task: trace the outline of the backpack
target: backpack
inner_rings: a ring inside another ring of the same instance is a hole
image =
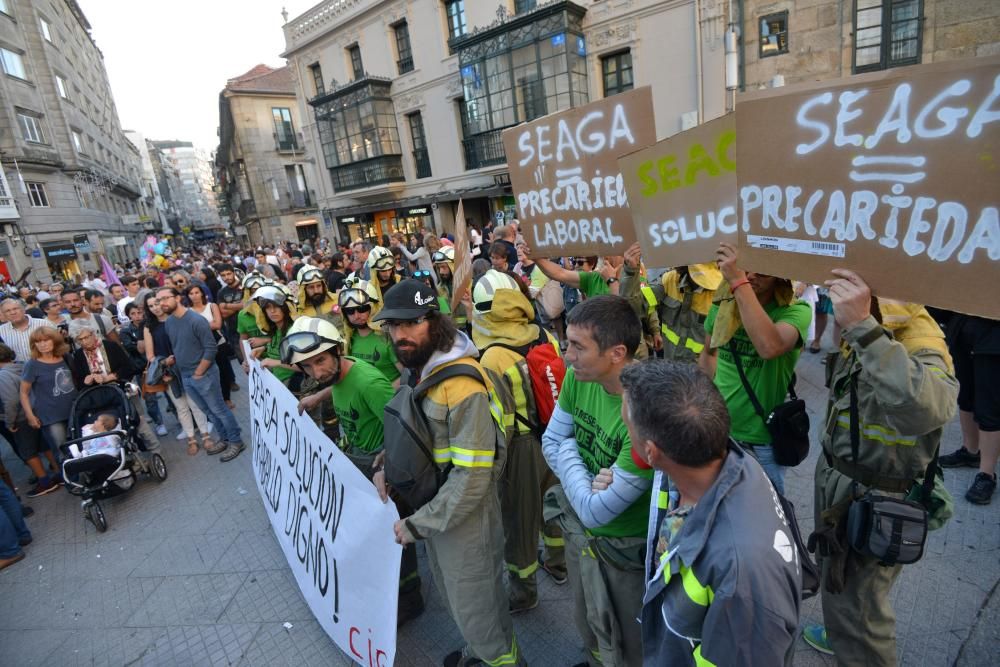
[[[523,416],[515,411],[514,415],[517,420],[537,434],[545,429],[554,411],[566,372],[566,366],[557,349],[557,345],[544,328],[539,327],[540,332],[537,340],[524,347],[515,347],[496,342],[486,348],[497,346],[513,351],[523,356],[528,377],[531,383],[532,395],[537,416],[537,426],[533,425]]]
[[[483,376],[477,367],[467,364],[456,364],[442,368],[413,387],[402,385],[384,409],[384,440],[385,460],[383,468],[388,485],[394,489],[411,508],[418,509],[434,497],[447,479],[452,463],[442,470],[437,465],[432,452],[433,440],[429,425],[420,405],[420,401],[432,387],[454,377],[469,377],[486,386]]]

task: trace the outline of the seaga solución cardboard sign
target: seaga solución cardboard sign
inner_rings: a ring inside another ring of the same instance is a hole
[[[649,145],[656,140],[651,89],[643,87],[545,117],[505,130],[502,136],[523,235],[535,256],[546,257],[569,255],[621,255],[635,240],[629,205],[617,158]]]
[[[713,261],[720,241],[737,243],[737,212],[736,122],[733,114],[727,114],[619,159],[637,237],[642,247],[644,261],[648,266],[669,267]]]
[[[748,94],[738,100],[736,114],[741,266],[745,269],[817,283],[831,278],[830,269],[840,267],[856,270],[878,295],[1000,319],[1000,72],[1000,56],[900,68],[838,80]]]

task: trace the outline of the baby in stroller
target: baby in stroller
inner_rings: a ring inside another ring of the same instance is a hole
[[[94,438],[84,441],[84,447],[83,456],[98,454],[109,454],[117,457],[121,446],[121,441],[118,435],[111,434],[107,436]],[[93,423],[84,425],[81,430],[83,437],[116,430],[120,428],[118,420],[114,415],[105,413],[97,416]]]

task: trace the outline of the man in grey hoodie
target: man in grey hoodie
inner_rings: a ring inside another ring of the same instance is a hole
[[[729,439],[729,417],[725,402],[711,380],[692,365],[661,360],[628,365],[620,374],[623,391],[622,414],[633,444],[633,454],[655,470],[646,552],[646,588],[641,614],[644,665],[791,665],[798,628],[801,593],[801,566],[793,537],[778,497],[759,463]]]

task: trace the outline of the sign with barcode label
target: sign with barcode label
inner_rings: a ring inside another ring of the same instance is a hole
[[[842,258],[846,258],[846,244],[769,236],[755,235],[746,235],[746,243],[753,248],[776,250],[803,254]]]
[[[741,269],[820,284],[832,278],[832,269],[852,269],[880,296],[1000,319],[1000,300],[969,285],[1000,285],[1000,55],[895,68],[833,80],[801,84],[740,95],[736,108],[739,262]]]

